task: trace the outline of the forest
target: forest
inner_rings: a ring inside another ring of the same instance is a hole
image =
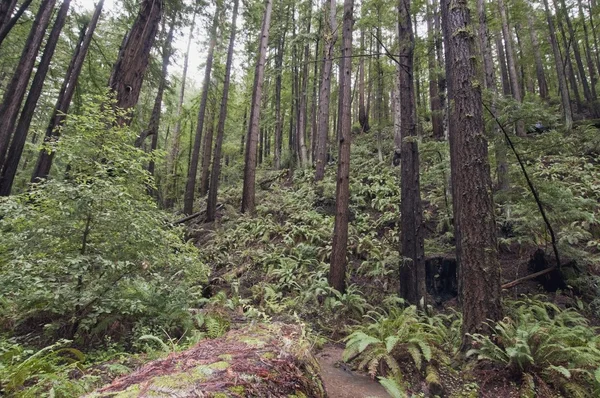
[[[0,0],[0,397],[307,397],[600,398],[600,62],[600,6],[593,0]]]

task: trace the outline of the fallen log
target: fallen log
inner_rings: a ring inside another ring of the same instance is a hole
[[[168,357],[147,363],[129,375],[118,378],[108,385],[88,395],[95,398],[102,397],[162,396],[179,397],[307,397],[322,398],[327,397],[319,373],[320,367],[310,351],[310,343],[303,337],[304,333],[299,325],[273,324],[256,324],[238,330],[234,330],[217,339],[208,339],[185,351],[171,353]]]
[[[508,289],[527,281],[549,273],[557,269],[558,268],[556,265],[549,268],[543,270],[536,273],[532,274],[526,276],[513,281],[502,285],[501,288],[504,289]]]

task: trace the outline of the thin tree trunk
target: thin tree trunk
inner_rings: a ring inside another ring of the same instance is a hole
[[[511,96],[511,90],[510,81],[506,64],[506,60],[503,41],[500,35],[497,35],[495,40],[496,48],[498,55],[498,61],[500,65],[501,78],[502,90],[504,96]]]
[[[462,305],[463,319],[462,333],[463,337],[462,351],[470,349],[468,334],[492,332],[486,323],[496,321],[502,318],[500,265],[498,259],[493,200],[482,109],[482,99],[480,87],[471,83],[477,78],[473,35],[468,33],[471,27],[470,14],[466,0],[442,0],[442,14],[447,52],[446,68],[449,82],[450,120],[450,137],[451,174],[453,190],[453,201],[457,258],[459,266],[459,293]]]
[[[560,52],[555,30],[554,23],[549,7],[548,0],[543,0],[549,30],[549,34],[554,58],[558,81],[559,94],[561,98],[561,102],[563,113],[563,121],[565,125],[565,130],[570,131],[573,125],[573,119],[568,89],[566,80],[565,69]]]
[[[116,63],[113,68],[109,82],[109,87],[116,92],[116,106],[122,109],[129,110],[137,104],[148,63],[151,51],[163,12],[163,0],[144,0],[141,5],[140,11],[131,29],[124,38]],[[121,125],[131,123],[131,117],[125,117],[118,120]]]
[[[54,110],[49,123],[46,129],[44,140],[46,143],[57,140],[60,134],[59,127],[63,122],[68,112],[87,53],[103,8],[104,0],[100,0],[96,6],[94,13],[87,27],[83,27],[81,36],[69,65],[58,96]],[[51,168],[54,156],[54,151],[49,152],[45,149],[42,149],[39,154],[37,162],[32,175],[31,182],[35,182],[48,177]]]
[[[276,55],[275,56],[275,68],[276,72],[275,83],[275,137],[274,160],[274,166],[277,171],[281,168],[282,145],[283,137],[283,122],[281,112],[281,100],[283,64],[283,59],[285,47],[285,41],[287,30],[287,22],[278,42]]]
[[[333,56],[334,48],[337,35],[335,34],[336,28],[335,12],[336,12],[336,0],[324,0],[324,10],[329,4],[329,21],[324,32],[325,36],[323,50],[323,64],[321,72],[321,80],[319,100],[319,112],[317,132],[317,149],[316,164],[315,181],[323,180],[325,167],[327,161],[327,146],[329,126],[329,115]]]
[[[400,58],[403,64],[399,76],[400,90],[402,98],[400,102],[401,148],[401,239],[401,251],[403,259],[400,265],[400,296],[412,304],[418,305],[422,308],[426,307],[425,264],[424,259],[424,242],[422,226],[422,206],[420,192],[419,163],[416,122],[416,105],[414,89],[414,50],[415,40],[410,12],[411,4],[410,0],[400,0],[398,4],[399,18],[398,33],[400,49]]]
[[[323,27],[321,18],[319,15],[319,23],[315,48],[313,71],[313,85],[312,89],[311,112],[311,118],[310,141],[311,149],[309,152],[309,163],[314,166],[316,151],[317,118],[317,96],[318,80],[317,78],[318,74],[320,43],[321,35]]]
[[[59,10],[54,24],[47,39],[43,54],[36,72],[14,133],[13,138],[4,163],[2,166],[2,172],[0,176],[0,196],[6,196],[10,195],[29,129],[36,107],[44,86],[45,79],[59,39],[60,34],[65,24],[70,5],[70,0],[64,0]]]
[[[596,88],[597,80],[597,76],[596,71],[593,60],[591,48],[589,40],[589,34],[587,24],[585,20],[585,16],[583,11],[582,0],[578,0],[578,6],[579,18],[580,18],[584,33],[584,41],[586,61],[590,78],[590,85],[591,93],[593,100],[592,106],[596,109],[598,105],[597,100],[598,100]]]
[[[359,60],[359,101],[358,105],[359,109],[358,115],[359,119],[359,123],[361,127],[362,132],[367,132],[370,130],[368,114],[366,109],[365,98],[365,56],[361,56]],[[361,28],[361,52],[364,54],[366,50],[365,46],[364,37],[364,28]]]
[[[303,57],[302,76],[301,86],[299,96],[299,112],[297,133],[299,150],[299,159],[301,168],[307,167],[308,163],[308,152],[306,142],[307,107],[307,87],[309,78],[308,74],[309,52],[309,43],[307,42],[304,47]],[[306,35],[309,36],[311,32],[312,12],[312,0],[309,0],[309,9],[307,19],[308,18]]]
[[[336,194],[336,211],[332,244],[332,251],[328,281],[330,286],[343,293],[346,289],[347,248],[349,208],[349,184],[351,129],[351,97],[352,51],[353,5],[353,0],[344,0],[342,47],[342,67],[340,71],[343,77],[340,92],[341,111],[340,120],[340,129]]]
[[[6,154],[20,109],[33,69],[35,61],[43,40],[45,32],[49,24],[55,2],[55,0],[49,0],[41,5],[36,16],[26,42],[17,67],[9,84],[6,89],[0,109],[0,165],[4,164]]]
[[[193,150],[187,177],[186,188],[184,196],[184,213],[189,215],[193,213],[193,205],[196,186],[196,181],[200,150],[201,145],[208,98],[208,94],[210,87],[211,74],[214,57],[214,51],[216,44],[217,27],[218,27],[220,11],[218,7],[215,11],[214,17],[210,31],[210,39],[204,77],[199,111],[197,121]]]
[[[529,27],[528,28],[533,50],[536,69],[536,74],[538,85],[540,97],[545,100],[548,100],[549,96],[548,88],[541,56],[537,34],[535,30],[535,22],[533,16],[533,9],[530,9],[527,14]]]
[[[427,2],[427,16],[428,48],[428,58],[429,88],[429,92],[431,111],[431,115],[433,134],[433,138],[437,140],[442,140],[444,136],[442,108],[440,101],[438,74],[436,70],[438,66],[436,59],[436,48],[434,26],[434,17],[433,13],[436,12],[431,5],[429,0]]]
[[[169,30],[162,49],[162,64],[161,75],[154,104],[153,109],[147,131],[152,137],[151,148],[151,152],[156,152],[158,145],[158,139],[164,90],[165,90],[167,82],[167,74],[171,56],[173,52],[172,47],[172,43],[175,26],[175,16],[170,25]],[[155,177],[155,162],[153,157],[149,162],[148,169],[149,174]],[[158,192],[153,189],[150,192],[152,196],[157,197]]]
[[[596,26],[594,22],[594,15],[593,13],[595,6],[593,6],[593,0],[588,0],[587,5],[588,14],[590,22],[590,26],[592,31],[592,36],[594,40],[594,52],[597,70],[600,75],[600,46],[598,43],[598,35],[596,30]]]
[[[506,57],[510,79],[512,95],[515,100],[520,103],[522,102],[522,98],[517,71],[515,56],[513,45],[512,37],[505,5],[503,0],[498,0],[499,10],[502,22],[502,29],[506,50]],[[516,134],[520,136],[525,136],[525,131],[523,120],[518,120],[516,123]]]
[[[22,15],[28,8],[31,4],[33,0],[25,0],[22,4],[14,14],[15,15],[11,14],[16,6],[17,0],[3,0],[0,10],[0,46],[4,40],[15,25]]]
[[[186,86],[190,51],[197,12],[195,8],[193,15],[188,37],[186,52],[184,56],[181,84],[176,113],[176,122],[173,132],[171,149],[167,161],[167,172],[170,177],[171,182],[169,186],[167,194],[168,202],[165,207],[169,208],[172,207],[171,197],[170,194],[175,194],[175,186],[174,184],[176,180],[174,177],[176,175],[177,163],[179,157],[182,122],[182,115]]]
[[[216,104],[211,108],[213,108],[209,113],[208,120],[209,118],[207,131],[204,138],[203,148],[203,152],[201,168],[201,175],[199,195],[202,197],[208,193],[209,187],[209,183],[211,160],[211,156],[213,148],[214,124],[215,119],[216,115]]]
[[[244,178],[241,209],[242,213],[254,214],[255,210],[255,188],[257,147],[260,124],[260,118],[262,91],[264,76],[266,54],[268,47],[269,31],[272,9],[272,0],[266,0],[265,11],[262,24],[259,48],[259,52],[256,65],[251,105],[250,122],[248,131],[245,158]]]

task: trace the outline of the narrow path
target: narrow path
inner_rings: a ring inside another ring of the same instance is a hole
[[[390,397],[382,386],[376,381],[365,375],[352,371],[348,368],[337,366],[335,365],[342,360],[343,349],[335,346],[326,346],[323,350],[316,355],[321,368],[321,375],[329,398],[388,398]]]

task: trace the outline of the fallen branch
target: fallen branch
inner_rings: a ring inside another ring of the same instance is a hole
[[[185,217],[179,220],[173,222],[174,225],[181,224],[191,220],[200,216],[206,213],[206,209],[202,211],[198,212]],[[218,204],[216,210],[220,210],[223,206],[223,204]]]
[[[538,272],[518,279],[508,283],[502,285],[501,288],[504,289],[508,289],[527,281],[549,273],[557,269],[558,268],[556,265]]]

